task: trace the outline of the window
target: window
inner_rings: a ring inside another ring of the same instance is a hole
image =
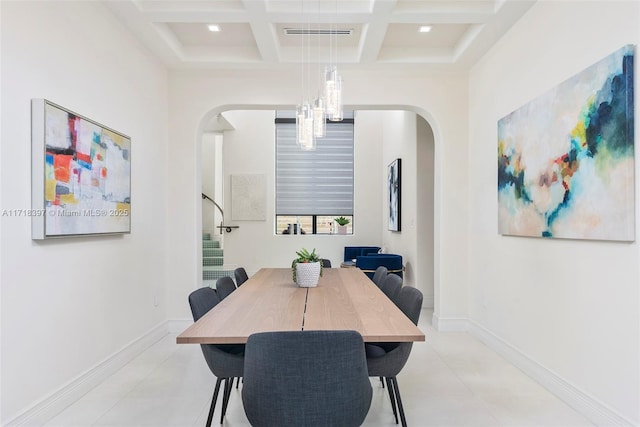
[[[334,220],[335,216],[326,216],[314,215],[296,216],[276,215],[276,234],[341,234]],[[353,217],[341,215],[350,220],[344,234],[352,234],[352,227]]]
[[[276,116],[276,234],[294,233],[315,234],[338,234],[337,225],[333,219],[342,215],[350,220],[347,231],[350,235],[353,231],[353,200],[354,166],[353,131],[354,127],[353,112],[345,113],[345,119],[341,122],[327,122],[325,137],[318,140],[317,147],[315,151],[303,151],[296,143],[295,111],[277,111]]]

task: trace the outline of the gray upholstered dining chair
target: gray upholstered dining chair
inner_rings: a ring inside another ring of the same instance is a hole
[[[331,268],[332,266],[331,261],[328,259],[321,259],[323,269],[324,268]]]
[[[375,271],[372,280],[376,285],[379,288],[381,288],[384,280],[387,276],[388,274],[388,269],[384,266],[379,266]]]
[[[234,291],[236,290],[236,286],[232,278],[228,276],[219,278],[216,282],[216,289],[220,300],[224,300],[227,297]]]
[[[384,294],[391,300],[395,302],[395,299],[399,292],[402,287],[403,279],[397,275],[393,274],[388,274],[384,279],[382,283],[381,289]]]
[[[236,283],[238,287],[248,280],[248,276],[245,269],[243,267],[239,267],[234,270],[234,275]]]
[[[256,333],[250,336],[246,345],[244,376],[242,395],[245,413],[252,426],[295,426],[320,427],[337,426],[344,427],[362,425],[371,404],[372,390],[368,377],[362,336],[357,331],[289,331]]]
[[[385,379],[396,423],[398,423],[398,412],[403,426],[406,427],[406,420],[399,389],[396,377],[405,365],[409,357],[413,343],[411,342],[403,342],[401,343],[368,343],[365,345],[367,360],[368,372],[370,376],[381,377]],[[422,293],[416,288],[406,286],[401,288],[394,301],[396,305],[413,323],[417,325],[420,316],[423,299]]]
[[[206,362],[211,371],[217,378],[213,396],[207,420],[206,426],[210,427],[212,420],[222,380],[226,381],[223,393],[223,397],[221,417],[221,424],[225,415],[234,379],[243,377],[244,359],[244,345],[220,345],[202,344],[201,348]],[[220,299],[215,289],[207,287],[203,287],[192,292],[188,298],[194,322],[198,320],[219,303]]]

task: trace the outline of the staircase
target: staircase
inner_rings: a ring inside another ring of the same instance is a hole
[[[215,288],[215,284],[218,278],[226,276],[233,277],[233,270],[228,270],[224,269],[224,259],[223,250],[220,246],[220,242],[216,240],[212,240],[210,233],[203,233],[202,242],[203,264],[203,285]]]

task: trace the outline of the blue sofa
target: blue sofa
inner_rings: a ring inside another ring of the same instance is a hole
[[[343,264],[354,265],[357,258],[359,256],[377,253],[380,249],[380,247],[374,246],[345,246],[344,251],[344,255]]]
[[[356,267],[361,269],[371,280],[376,269],[380,266],[385,266],[388,270],[388,272],[396,274],[402,278],[403,276],[403,259],[401,255],[395,254],[381,254],[375,253],[373,254],[363,255],[356,257]]]

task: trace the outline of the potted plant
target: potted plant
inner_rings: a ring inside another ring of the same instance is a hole
[[[319,256],[315,253],[315,247],[311,253],[307,249],[303,248],[295,253],[298,257],[292,262],[292,270],[293,280],[299,287],[313,287],[317,286],[320,276],[322,276],[322,264]]]
[[[338,224],[337,231],[338,229],[338,234],[346,234],[347,227],[346,226],[350,223],[349,219],[343,216],[335,218],[334,217],[334,221]]]

